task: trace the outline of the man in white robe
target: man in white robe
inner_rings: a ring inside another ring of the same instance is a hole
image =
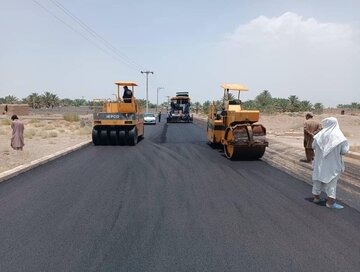
[[[332,117],[322,120],[322,126],[323,129],[314,136],[314,140],[312,146],[315,152],[315,157],[313,163],[313,175],[312,173],[313,187],[312,192],[314,196],[314,202],[317,203],[321,201],[320,198],[321,191],[325,192],[327,196],[326,206],[329,208],[342,209],[343,206],[335,202],[336,196],[336,190],[337,182],[340,176],[341,172],[344,172],[345,168],[342,156],[349,151],[349,145],[347,140],[341,131],[338,122],[336,118]]]
[[[15,150],[23,150],[24,142],[24,124],[18,119],[17,115],[13,115],[11,118],[12,122],[11,123],[12,132],[11,139],[11,147]]]

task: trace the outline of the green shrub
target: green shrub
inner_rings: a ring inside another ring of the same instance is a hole
[[[36,130],[32,128],[28,128],[24,130],[24,137],[30,139],[32,139],[34,135],[35,137],[36,133]]]
[[[11,124],[11,120],[8,118],[4,118],[6,119],[2,119],[1,122],[2,125],[10,125]]]
[[[38,123],[41,122],[37,119],[31,119],[29,122],[31,124]]]
[[[46,126],[45,129],[46,130],[53,130],[55,127],[52,125],[50,124]]]
[[[80,118],[78,114],[74,113],[67,113],[63,114],[64,121],[65,120],[69,122],[76,122],[80,120]]]
[[[50,131],[48,135],[50,135],[48,136],[54,138],[58,136],[57,132],[55,131]]]
[[[92,131],[92,128],[87,127],[84,127],[80,128],[77,132],[77,134],[82,135],[90,135]]]
[[[45,125],[44,123],[40,122],[36,122],[32,124],[33,126],[37,128],[42,127],[46,126]]]
[[[46,131],[41,131],[40,136],[40,137],[44,139],[48,138],[48,133]]]

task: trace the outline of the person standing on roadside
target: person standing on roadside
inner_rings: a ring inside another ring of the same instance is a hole
[[[308,112],[305,116],[306,121],[304,123],[304,144],[306,159],[301,159],[300,161],[309,163],[313,161],[314,157],[314,151],[312,147],[313,139],[317,132],[318,133],[321,129],[321,124],[317,121],[313,120],[313,114]]]
[[[312,176],[313,184],[312,193],[314,196],[313,202],[318,204],[321,200],[320,197],[321,191],[324,191],[327,195],[326,207],[336,209],[342,209],[343,206],[335,202],[337,182],[340,176],[341,172],[344,172],[345,168],[342,156],[349,151],[349,145],[347,140],[341,131],[338,122],[336,118],[332,117],[326,118],[322,121],[322,130],[314,136],[314,140],[312,146],[314,148],[315,154],[313,166],[313,172]]]
[[[24,135],[23,137],[24,129],[24,124],[18,119],[17,115],[12,115],[11,120],[12,120],[11,125],[12,130],[11,143],[11,147],[15,150],[23,150],[24,142]]]
[[[158,121],[160,124],[161,120],[161,111],[159,111],[158,116]]]

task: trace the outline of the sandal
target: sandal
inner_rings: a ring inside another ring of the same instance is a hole
[[[326,206],[327,208],[336,209],[342,209],[345,207],[337,203],[332,203],[334,204],[330,205],[327,203],[326,202]]]
[[[316,204],[318,204],[325,201],[325,199],[323,198],[313,198],[313,201],[312,202]]]

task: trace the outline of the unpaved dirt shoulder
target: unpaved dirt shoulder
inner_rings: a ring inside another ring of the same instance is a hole
[[[312,184],[312,164],[300,162],[299,160],[305,158],[304,148],[302,147],[303,141],[303,137],[298,135],[294,136],[284,135],[282,136],[268,135],[267,138],[269,142],[269,147],[267,148],[262,160],[275,167],[309,184]],[[341,176],[338,186],[338,190],[337,194],[338,198],[348,205],[357,209],[360,210],[360,160],[348,157],[344,157],[345,165],[345,171]],[[205,129],[206,129],[206,119],[202,118],[195,118],[194,123]],[[309,196],[311,196],[311,192],[309,190]]]
[[[24,135],[25,145],[22,151],[13,150],[10,146],[11,130],[9,118],[5,116],[0,116],[0,173],[7,171],[43,158],[72,147],[91,139],[91,123],[87,116],[82,116],[79,121],[68,121],[64,120],[62,115],[47,115],[45,116],[28,116],[20,117],[20,120],[24,123],[25,127]]]

